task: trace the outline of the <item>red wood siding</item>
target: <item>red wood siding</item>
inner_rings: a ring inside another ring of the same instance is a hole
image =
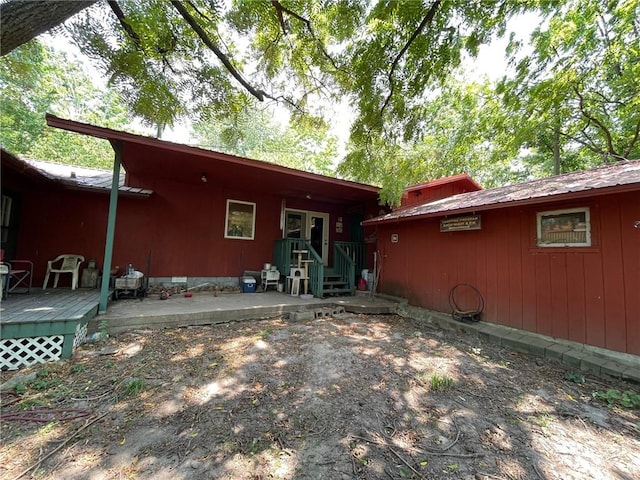
[[[146,185],[155,191],[149,198],[119,196],[112,263],[123,268],[130,263],[137,269],[155,277],[179,276],[198,277],[238,277],[246,270],[260,270],[263,264],[273,260],[274,241],[282,236],[280,226],[281,196],[226,188],[213,182],[192,184],[160,179],[150,179]],[[89,259],[96,259],[98,268],[102,268],[109,201],[109,195],[41,187],[22,191],[22,206],[17,257],[31,259],[34,263],[34,285],[41,285],[46,269],[47,261],[62,253],[79,253]],[[224,239],[224,227],[227,199],[256,202],[255,240]],[[286,201],[288,207],[330,213],[330,241],[349,240],[349,213],[358,210],[355,205],[326,204],[298,199]],[[339,234],[335,232],[335,224],[339,216],[343,217],[343,232]],[[69,286],[67,279],[62,275],[60,286]]]
[[[469,190],[465,188],[467,186],[459,183],[458,183],[446,183],[446,184],[435,186],[426,186],[422,189],[418,189],[407,192],[403,196],[401,205],[404,207],[426,203],[439,199],[462,193]]]
[[[438,218],[378,225],[379,250],[384,254],[384,265],[380,281],[380,292],[406,297],[411,304],[438,311],[450,312],[448,293],[458,283],[472,283],[482,294],[486,305],[482,319],[486,321],[628,353],[640,354],[640,229],[634,227],[634,222],[640,220],[640,191],[600,196],[581,202],[543,204],[535,207],[515,207],[482,212],[482,230],[440,233]],[[589,206],[591,217],[592,246],[588,248],[537,248],[536,243],[536,212]],[[398,232],[400,242],[391,245],[390,235]]]

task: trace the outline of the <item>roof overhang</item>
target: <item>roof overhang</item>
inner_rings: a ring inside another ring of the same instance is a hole
[[[110,172],[95,170],[96,175],[87,180],[86,175],[68,174],[84,168],[68,165],[63,165],[21,158],[2,149],[2,168],[10,170],[26,178],[30,181],[37,184],[43,184],[70,190],[74,190],[95,193],[109,194],[111,188],[112,176]],[[121,181],[119,187],[119,194],[123,196],[140,197],[148,197],[153,194],[152,190],[124,186]]]
[[[36,183],[53,183],[53,181],[42,172],[36,168],[35,168],[20,158],[4,149],[0,149],[0,153],[2,166],[2,170],[5,171],[9,170],[29,179],[30,180]]]
[[[482,186],[466,173],[460,173],[452,176],[444,177],[408,187],[404,189],[404,193],[408,193],[419,190],[423,190],[427,188],[432,188],[448,184],[459,184],[467,191],[471,191],[482,190]]]
[[[636,191],[640,191],[640,161],[627,161],[582,172],[576,172],[508,186],[459,194],[424,204],[409,207],[378,217],[364,221],[364,225],[371,226],[438,217],[458,215],[511,207],[534,205],[554,202],[590,199],[596,196]]]
[[[64,119],[47,114],[46,119],[49,126],[108,140],[113,144],[119,144],[122,149],[122,163],[128,174],[138,179],[166,179],[188,183],[201,183],[201,177],[206,174],[208,183],[220,188],[231,189],[245,189],[249,187],[254,191],[279,195],[284,198],[305,198],[328,203],[349,204],[378,201],[379,195],[378,187],[302,171],[262,161],[254,160],[186,145],[110,129]]]

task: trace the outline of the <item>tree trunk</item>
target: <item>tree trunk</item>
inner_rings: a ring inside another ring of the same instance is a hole
[[[2,57],[14,49],[41,34],[63,23],[69,18],[80,11],[92,5],[97,0],[75,1],[31,1],[14,0],[0,4],[0,53]]]
[[[553,138],[553,143],[552,147],[553,151],[553,155],[554,175],[560,175],[560,166],[561,162],[560,153],[560,129],[557,125],[554,127]]]

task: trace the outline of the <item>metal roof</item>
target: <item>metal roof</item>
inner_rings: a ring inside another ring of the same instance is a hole
[[[68,188],[75,189],[103,191],[108,193],[111,189],[112,177],[112,172],[110,171],[42,161],[33,159],[21,159],[26,163],[45,177]],[[125,194],[148,196],[152,194],[152,190],[130,187],[124,185],[125,175],[122,171],[119,178],[119,192]]]
[[[427,203],[405,208],[365,221],[365,225],[372,225],[409,220],[426,217],[456,214],[526,204],[532,204],[563,199],[588,197],[594,194],[603,194],[612,191],[640,190],[640,160],[622,161],[589,170],[564,174],[513,185],[464,193]]]

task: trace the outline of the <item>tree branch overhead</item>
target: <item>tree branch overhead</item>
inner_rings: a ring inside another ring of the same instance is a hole
[[[0,4],[0,55],[4,56],[19,46],[40,35],[60,25],[77,13],[94,4],[97,0],[75,1],[61,1],[57,0],[47,1],[24,1],[15,0]]]

